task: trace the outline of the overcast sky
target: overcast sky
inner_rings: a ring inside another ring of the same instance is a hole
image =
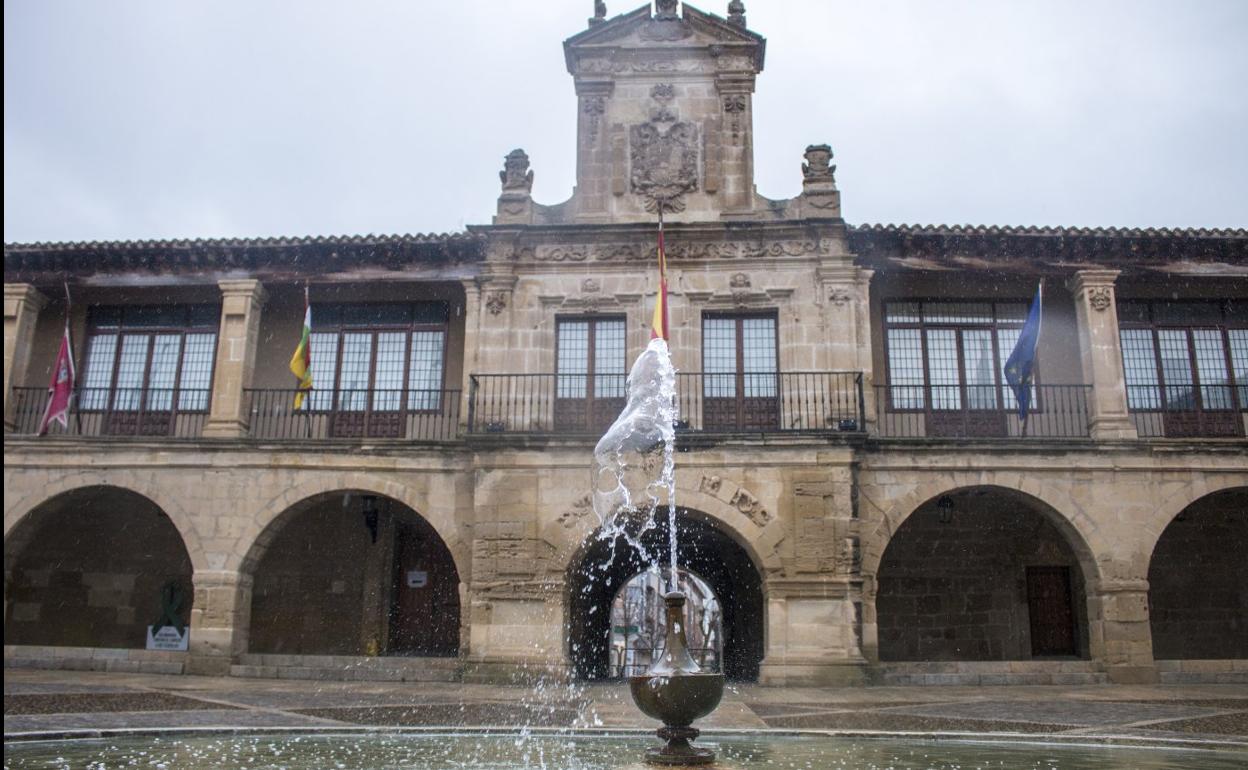
[[[533,160],[536,200],[550,204],[567,199],[573,185],[575,100],[560,41],[584,28],[593,0],[425,0],[406,2],[227,0],[6,0],[4,6],[4,241],[390,233],[448,231],[491,220],[503,155],[522,146]],[[851,222],[1248,227],[1248,0],[1099,0],[971,1],[746,0],[749,26],[769,41],[755,100],[756,181],[761,194],[782,199],[799,193],[801,153],[808,143],[833,145],[845,218]],[[728,0],[706,0],[697,7],[724,15]],[[609,17],[640,6],[608,0]]]

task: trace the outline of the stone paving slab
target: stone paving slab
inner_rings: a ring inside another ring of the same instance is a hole
[[[223,708],[222,704],[158,692],[141,692],[109,693],[94,692],[90,693],[25,694],[4,696],[4,715],[149,711],[174,711]]]
[[[1075,726],[1096,726],[1129,724],[1139,722],[1197,716],[1210,716],[1216,714],[1217,710],[1194,706],[1121,702],[1085,702],[1057,700],[996,701],[956,703],[929,706],[909,707],[891,712],[924,717],[992,720]]]
[[[174,712],[113,712],[86,714],[24,715],[4,716],[5,733],[86,729],[151,728],[170,727],[314,727],[335,723],[301,714],[223,709]],[[169,718],[176,712],[176,719]]]

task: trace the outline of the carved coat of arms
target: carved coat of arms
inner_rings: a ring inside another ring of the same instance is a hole
[[[698,134],[696,126],[687,122],[675,122],[665,131],[653,122],[633,126],[630,131],[631,147],[631,186],[633,192],[643,196],[645,208],[649,211],[656,211],[661,203],[665,211],[682,211],[685,207],[683,195],[698,188]]]

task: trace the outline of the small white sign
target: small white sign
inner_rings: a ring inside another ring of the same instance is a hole
[[[147,633],[146,649],[151,650],[180,651],[188,651],[189,629],[180,630],[175,627],[167,626],[156,628],[149,625]]]
[[[407,573],[407,586],[411,588],[422,588],[426,586],[428,581],[428,575],[427,571],[415,570],[409,570]]]

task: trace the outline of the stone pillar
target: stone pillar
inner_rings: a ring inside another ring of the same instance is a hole
[[[860,602],[854,600],[855,589],[851,581],[815,578],[783,579],[769,578],[766,587],[767,617],[768,621],[766,654],[760,669],[759,683],[765,685],[792,686],[845,686],[866,684],[866,662],[862,655],[860,633]]]
[[[254,367],[261,310],[267,296],[259,281],[250,279],[238,280],[223,280],[218,283],[223,295],[222,309],[209,418],[203,432],[204,437],[225,438],[245,437],[249,426],[248,407],[243,390],[250,383]]]
[[[1114,282],[1120,271],[1096,269],[1078,271],[1068,284],[1075,298],[1082,365],[1085,382],[1093,387],[1089,406],[1090,434],[1093,439],[1137,439],[1137,432],[1129,417],[1115,298]]]
[[[464,426],[468,425],[472,403],[472,376],[479,373],[479,357],[481,313],[481,291],[476,280],[463,280],[462,284],[465,296],[462,378],[462,402],[460,412],[460,421]]]
[[[1128,580],[1106,580],[1096,589],[1089,604],[1089,651],[1091,658],[1102,661],[1111,682],[1119,684],[1137,684],[1156,683],[1159,678],[1152,649],[1148,599],[1148,581],[1144,579]]]
[[[220,676],[229,674],[231,665],[247,650],[253,580],[252,575],[225,570],[196,570],[193,575],[194,599],[191,615],[187,673]]]
[[[872,371],[873,363],[871,343],[870,282],[874,271],[848,265],[825,265],[817,268],[817,277],[824,308],[824,322],[826,346],[826,367],[834,371],[861,372],[865,421],[869,426],[875,422],[875,415]]]
[[[15,410],[16,402],[11,396],[11,387],[25,385],[31,350],[38,315],[47,303],[47,298],[30,284],[18,283],[5,283],[4,288],[4,429],[6,433],[16,429]]]

